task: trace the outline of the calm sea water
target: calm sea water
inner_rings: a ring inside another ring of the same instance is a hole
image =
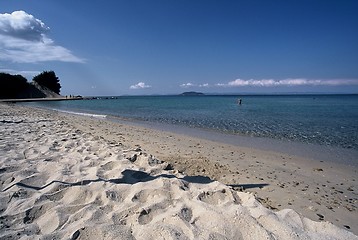
[[[276,95],[268,96],[141,96],[119,97],[115,99],[84,100],[74,101],[32,103],[38,106],[65,111],[104,115],[142,121],[180,125],[189,127],[213,130],[226,133],[268,138],[338,147],[358,150],[358,95],[290,95],[286,96]],[[242,99],[242,105],[237,104],[238,98]]]

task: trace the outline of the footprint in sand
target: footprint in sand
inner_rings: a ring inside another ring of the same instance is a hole
[[[237,200],[231,193],[224,189],[223,190],[215,191],[216,192],[210,191],[204,192],[198,195],[198,198],[199,200],[209,204],[216,205],[222,204],[233,200],[236,202],[237,202]]]
[[[25,215],[23,219],[23,223],[28,224],[30,224],[43,215],[50,209],[54,207],[54,204],[50,203],[39,206],[35,206],[25,211]]]
[[[116,191],[113,191],[109,190],[104,193],[106,193],[106,197],[111,200],[117,202],[121,202],[123,201],[123,197]]]
[[[7,173],[7,174],[19,171],[21,168],[22,167],[16,166],[5,166],[7,167],[0,168],[0,174]]]
[[[179,216],[183,219],[188,222],[190,222],[191,218],[192,220],[193,213],[192,215],[192,210],[189,208],[185,207],[183,208],[182,208],[179,214]]]
[[[154,201],[157,199],[163,199],[164,196],[166,200],[170,198],[168,191],[166,191],[158,189],[144,189],[146,190],[142,190],[135,194],[132,199],[132,202],[137,202],[144,203],[150,201]]]
[[[152,210],[150,209],[143,209],[140,213],[138,218],[138,222],[140,225],[144,225],[147,224],[152,221],[153,217],[153,214],[151,214]]]
[[[131,229],[125,226],[118,226],[108,225],[110,226],[106,226],[102,227],[101,226],[91,227],[84,227],[77,230],[73,233],[69,239],[71,240],[92,239],[127,239],[132,240],[130,239],[135,239],[131,233]]]
[[[42,195],[37,199],[36,203],[38,203],[42,201],[46,201],[49,200],[53,202],[58,202],[62,200],[68,190],[69,186],[67,185],[61,184],[59,184],[53,188],[48,192]]]
[[[154,203],[145,209],[140,210],[138,218],[138,222],[141,226],[147,224],[152,221],[153,217],[166,211],[166,210],[172,203],[171,197],[169,191],[158,189],[146,189],[140,191],[133,196],[131,200],[135,203],[139,203],[136,205],[139,207],[144,203],[149,203],[147,202]],[[181,217],[191,220],[191,210],[187,210],[183,209],[181,213]]]
[[[117,161],[111,161],[102,165],[97,169],[96,176],[100,177],[98,178],[110,179],[118,177],[118,169],[120,169],[121,165],[121,163]]]
[[[121,164],[117,162],[111,161],[109,162],[108,162],[100,166],[102,170],[107,171],[115,169],[120,167]]]

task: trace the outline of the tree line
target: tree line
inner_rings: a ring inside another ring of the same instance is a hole
[[[13,99],[17,98],[38,97],[45,97],[38,93],[34,93],[35,96],[32,96],[32,92],[34,92],[34,85],[28,82],[26,78],[21,75],[17,74],[16,75],[12,75],[8,73],[0,73],[0,99]],[[43,72],[33,77],[32,81],[40,86],[45,87],[54,92],[60,94],[61,85],[59,79],[56,75],[54,71],[43,71]]]

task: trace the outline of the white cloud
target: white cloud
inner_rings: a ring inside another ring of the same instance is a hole
[[[77,57],[71,53],[71,51],[61,46],[56,45],[53,40],[46,36],[49,29],[42,21],[23,11],[16,11],[12,13],[0,14],[0,60],[22,63],[33,63],[47,61],[79,62],[84,62],[84,60]]]
[[[247,80],[239,79],[226,83],[219,83],[215,86],[224,87],[239,87],[248,86],[263,87],[286,86],[305,86],[303,85],[310,86],[329,86],[352,85],[358,85],[358,79],[333,79],[327,80],[311,79],[298,78],[296,79],[285,79],[281,80],[267,79],[263,79],[259,80],[251,79]]]
[[[180,87],[185,88],[196,86],[194,84],[190,83],[183,83],[185,84],[181,84]]]
[[[188,82],[190,83],[185,83],[180,85],[180,87],[184,88],[197,87],[209,87],[211,86],[207,83],[201,84],[195,84]]]
[[[29,40],[40,41],[45,33],[49,31],[49,27],[46,26],[42,21],[23,11],[15,11],[10,14],[6,13],[4,14],[0,14],[0,34],[5,35],[11,36],[17,38],[21,38],[25,40]]]
[[[271,79],[250,79],[246,80],[242,79],[238,79],[225,83],[210,84],[208,83],[200,84],[196,84],[188,82],[180,85],[180,87],[184,88],[197,87],[203,87],[207,88],[214,87],[266,87],[287,86],[285,87],[294,86],[329,86],[358,85],[358,79],[328,79],[324,80],[320,79],[316,79],[294,78],[290,78],[286,79],[279,80]]]
[[[151,87],[150,85],[146,85],[144,82],[140,82],[134,85],[132,85],[131,84],[130,89],[140,89],[151,88]]]

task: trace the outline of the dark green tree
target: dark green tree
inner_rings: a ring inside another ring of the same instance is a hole
[[[42,86],[46,87],[59,95],[61,86],[59,82],[59,78],[56,75],[54,71],[43,71],[43,72],[33,78],[33,81],[37,83]]]
[[[13,75],[6,73],[0,73],[0,98],[3,99],[8,99],[17,98],[18,95],[27,88],[28,88],[29,85],[26,78],[25,78],[21,75]]]

